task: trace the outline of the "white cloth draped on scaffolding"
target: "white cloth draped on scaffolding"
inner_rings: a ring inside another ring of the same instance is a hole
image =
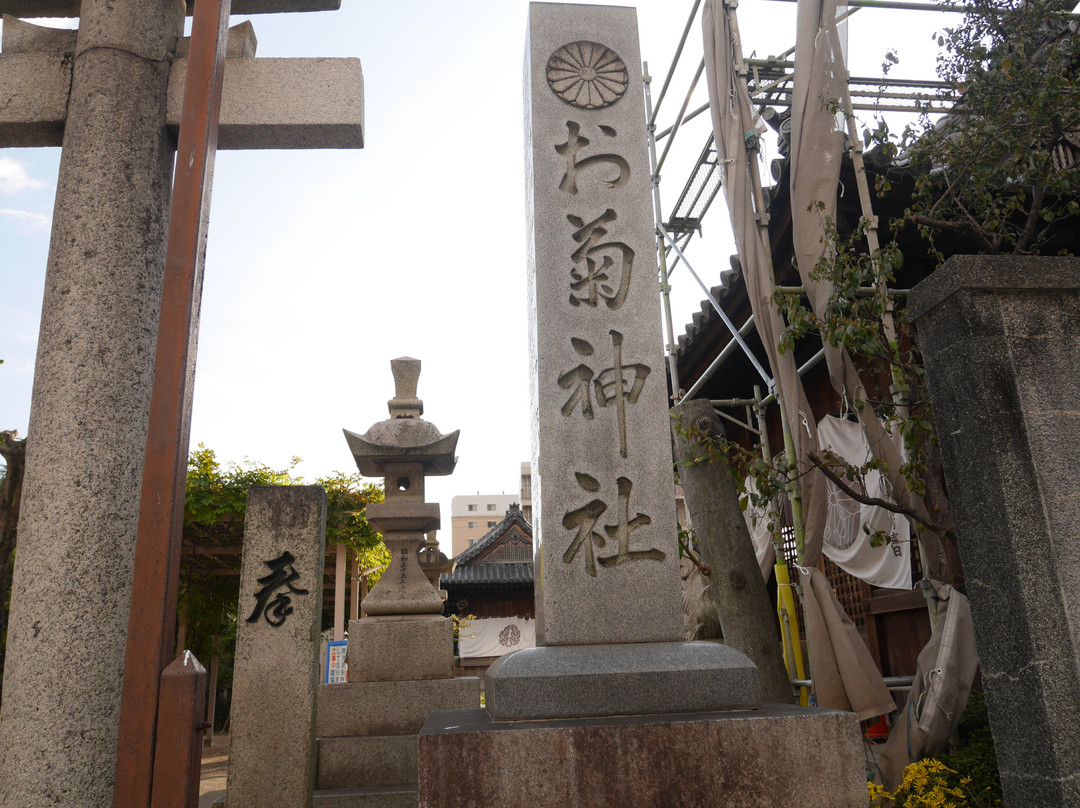
[[[830,481],[828,486],[828,511],[823,542],[823,553],[847,573],[874,586],[907,590],[911,589],[910,528],[906,518],[883,508],[859,503]],[[828,450],[851,465],[860,466],[871,459],[871,451],[860,424],[832,416],[828,416],[818,424],[819,447],[824,451]],[[870,470],[865,476],[865,494],[869,497],[891,501],[888,483],[878,470]],[[879,547],[872,546],[864,526],[868,526],[870,533],[881,531],[892,539]]]
[[[756,218],[750,160],[757,160],[757,149],[750,150],[748,140],[756,137],[747,86],[735,70],[736,46],[741,52],[733,11],[720,0],[706,0],[703,12],[704,51],[713,126],[719,155],[726,168],[724,186],[744,279],[759,335],[768,355],[778,396],[783,404],[800,469],[807,469],[808,453],[817,447],[816,427],[791,351],[781,354],[776,350],[784,326],[771,300],[775,280],[766,244],[767,230]],[[804,591],[808,641],[818,700],[823,707],[852,710],[865,719],[896,708],[867,650],[822,575],[814,568],[820,558],[826,513],[826,482],[822,474],[804,474],[800,479],[804,520],[805,543],[801,579]],[[816,31],[807,39],[804,25],[800,28],[797,55],[801,42],[804,58],[813,57]],[[835,16],[835,4],[830,2],[831,16],[821,2],[815,18],[831,22]]]
[[[793,248],[800,277],[815,316],[823,319],[835,286],[828,278],[814,277],[812,272],[822,258],[831,258],[835,250],[826,235],[826,221],[836,222],[837,193],[856,193],[839,185],[845,126],[845,108],[849,103],[843,36],[837,18],[847,6],[834,0],[799,0],[791,109],[790,178]],[[897,443],[890,439],[873,412],[854,363],[846,350],[825,343],[823,347],[832,387],[848,402],[867,404],[856,410],[875,455],[886,462],[886,475],[896,500],[910,504],[921,516],[927,516],[923,501],[910,492],[900,469],[904,461]],[[924,540],[924,554],[932,574],[941,574],[937,560],[941,550],[935,537],[928,535]]]
[[[459,636],[459,656],[463,658],[494,657],[524,648],[535,648],[535,621],[529,618],[516,617],[506,618],[472,618],[461,628]]]
[[[955,729],[966,706],[978,664],[968,599],[948,584],[934,583],[938,601],[932,637],[919,655],[915,678],[905,706],[901,711],[887,741],[878,757],[878,777],[890,790],[898,788],[905,768],[909,763],[939,754]]]
[[[805,459],[808,451],[817,446],[813,417],[805,417],[811,410],[800,381],[792,352],[779,353],[777,347],[785,324],[771,301],[774,285],[770,255],[763,240],[768,229],[760,225],[755,211],[754,190],[749,168],[757,153],[748,151],[748,140],[756,138],[754,117],[745,82],[735,71],[734,48],[737,35],[726,7],[721,0],[706,0],[703,11],[704,54],[714,135],[721,163],[725,167],[723,185],[748,297],[754,317],[755,326],[765,349],[778,396],[782,401],[797,456]],[[806,533],[817,535],[819,544],[824,522],[824,509],[816,506],[824,502],[825,489],[819,474],[803,478],[802,499],[809,523]]]

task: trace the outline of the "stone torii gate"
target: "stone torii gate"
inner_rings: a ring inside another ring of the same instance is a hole
[[[204,221],[214,141],[182,154],[175,197],[170,191],[176,131],[186,110],[185,85],[188,61],[182,42],[184,0],[0,0],[5,19],[0,60],[0,147],[62,145],[36,367],[0,723],[0,806],[146,804],[150,789],[132,788],[116,772],[128,697],[132,652],[144,640],[160,658],[159,637],[136,632],[142,606],[131,606],[137,529],[141,539],[140,492],[154,431],[149,427],[160,319],[172,314],[170,302],[162,305],[171,201],[180,206],[180,176],[198,158],[205,163],[194,201],[195,215]],[[363,144],[363,86],[359,59],[254,59],[255,40],[246,24],[233,31],[224,70],[217,143],[220,148],[360,148]],[[201,282],[197,271],[190,291],[172,442],[185,452]],[[235,0],[236,13],[336,9],[341,0]],[[29,25],[16,17],[77,16],[81,19],[77,35]],[[201,234],[193,238],[192,263],[198,266],[205,243]],[[222,44],[224,22],[208,35],[211,53]],[[227,20],[229,0],[198,0],[217,4]],[[197,44],[191,44],[192,73]]]

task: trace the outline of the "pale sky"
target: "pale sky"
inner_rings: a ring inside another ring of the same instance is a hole
[[[345,1],[337,12],[253,16],[259,56],[349,56],[361,58],[365,82],[365,149],[353,151],[218,152],[214,183],[192,422],[192,446],[204,442],[223,461],[255,460],[280,468],[299,455],[298,473],[309,479],[355,468],[340,429],[362,432],[387,416],[386,401],[394,395],[389,360],[405,354],[423,361],[418,393],[425,403],[425,417],[445,433],[461,429],[455,475],[428,481],[428,499],[442,504],[444,550],[449,551],[450,499],[458,494],[517,492],[520,463],[530,458],[526,335],[524,162],[521,91],[527,0],[415,0],[406,4]],[[0,149],[0,427],[26,433],[59,149]],[[886,47],[899,47],[900,65],[892,75],[932,78],[933,32],[951,19],[943,15],[866,9],[852,18],[851,72],[877,76]],[[656,98],[693,4],[691,0],[645,0],[638,4],[643,57],[649,64]],[[794,44],[794,3],[746,0],[738,7],[746,56],[777,54]],[[711,286],[734,251],[724,206],[717,202],[687,256]],[[707,114],[681,132],[661,177],[664,205],[673,205],[707,136]],[[696,21],[658,122],[661,130],[672,122],[703,52],[700,23]],[[676,337],[703,297],[682,269],[673,276]],[[705,102],[705,82],[702,78],[690,109]]]

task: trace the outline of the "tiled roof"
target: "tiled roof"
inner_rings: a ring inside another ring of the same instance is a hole
[[[529,562],[515,562],[513,563],[494,563],[459,566],[451,573],[445,573],[440,576],[441,587],[454,586],[485,587],[533,586],[533,564]]]
[[[531,542],[532,534],[532,528],[524,518],[518,504],[512,504],[501,522],[493,528],[481,539],[458,555],[455,560],[455,569],[473,563],[483,563],[478,557],[483,555],[497,544],[516,524]]]
[[[677,352],[682,353],[686,351],[698,335],[708,327],[714,319],[719,317],[707,298],[701,302],[699,311],[693,314],[691,322],[686,325],[683,334],[679,334]],[[730,278],[732,270],[728,270],[722,273],[722,284],[711,287],[710,292],[717,301],[723,303],[733,282]],[[741,283],[741,276],[738,281]]]

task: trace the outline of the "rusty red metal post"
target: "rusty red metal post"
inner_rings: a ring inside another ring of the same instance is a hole
[[[199,799],[200,771],[203,733],[205,728],[207,677],[205,669],[191,653],[185,652],[171,663],[161,675],[152,788],[151,808],[197,808]]]
[[[113,796],[113,808],[148,808],[151,804],[160,679],[173,651],[193,375],[206,234],[231,0],[200,0],[195,4],[170,215],[166,260],[140,506],[123,683],[117,760]],[[193,715],[173,725],[195,732]],[[191,762],[198,772],[198,757]],[[155,807],[166,804],[154,799]]]

